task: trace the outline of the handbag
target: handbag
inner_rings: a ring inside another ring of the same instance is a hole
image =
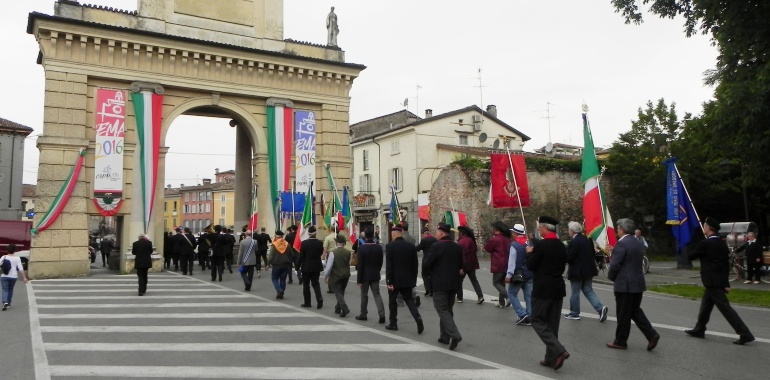
[[[519,284],[524,282],[524,280],[523,275],[521,270],[516,270],[512,276],[511,279],[511,283],[515,284]]]
[[[351,255],[351,260],[350,258],[349,266],[357,266],[357,253],[355,252],[354,251]]]

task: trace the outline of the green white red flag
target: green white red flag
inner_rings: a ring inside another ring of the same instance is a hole
[[[298,252],[301,245],[301,241],[306,240],[309,236],[308,232],[308,228],[312,225],[312,219],[314,211],[313,206],[313,201],[312,197],[313,191],[313,181],[311,181],[310,185],[307,192],[305,196],[305,203],[301,221],[300,222],[299,229],[296,235],[293,246]]]
[[[461,226],[468,226],[467,221],[466,214],[462,212],[452,211],[445,211],[445,224],[452,228],[457,228]]]
[[[581,182],[584,186],[583,208],[584,218],[584,227],[587,234],[601,249],[606,250],[610,247],[614,247],[617,241],[615,230],[610,213],[604,201],[604,196],[600,182],[601,173],[596,156],[592,136],[586,113],[582,114],[583,121],[584,143],[584,147],[582,159],[582,167]]]
[[[84,164],[84,157],[86,153],[85,149],[81,148],[78,155],[76,162],[69,175],[60,189],[57,195],[52,202],[48,210],[35,228],[31,229],[31,234],[34,235],[50,227],[60,215],[67,204],[76,184],[81,170]]]
[[[294,143],[293,109],[279,104],[267,106],[268,146],[268,154],[270,181],[270,195],[273,200],[273,210],[278,216],[278,196],[279,192],[289,190],[291,166],[292,150]]]
[[[163,95],[157,94],[147,91],[131,93],[135,114],[137,130],[137,139],[139,146],[139,167],[141,175],[141,191],[143,211],[144,232],[147,233],[150,223],[155,195],[155,191],[158,173],[158,160],[160,148],[160,136],[161,130]]]

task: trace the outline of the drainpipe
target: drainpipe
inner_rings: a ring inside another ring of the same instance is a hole
[[[380,144],[375,141],[376,137],[372,137],[372,142],[378,146],[378,187],[377,192],[380,196],[379,197],[381,202],[381,196],[380,187],[379,185],[381,181],[380,179],[381,173],[381,148]],[[378,207],[378,211],[376,216],[378,220],[379,218],[379,205]],[[382,235],[380,238],[382,239]]]

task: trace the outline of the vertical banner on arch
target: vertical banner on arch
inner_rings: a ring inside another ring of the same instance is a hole
[[[279,225],[278,214],[278,206],[279,192],[289,190],[293,141],[294,134],[293,125],[293,108],[278,104],[272,105],[268,104],[267,111],[268,139],[268,151],[270,182],[270,194],[276,218],[276,224]]]
[[[315,163],[316,141],[316,120],[313,111],[295,111],[295,177],[296,183],[295,187],[297,193],[305,193],[310,187],[310,183],[315,181],[316,171]]]
[[[145,234],[148,230],[155,196],[156,181],[157,183],[159,150],[162,115],[162,107],[163,95],[144,91],[132,93],[132,99],[134,106],[137,130],[137,139],[139,146],[139,168],[141,176],[141,185],[140,192],[142,199],[144,228]]]
[[[94,196],[93,200],[100,214],[106,216],[114,216],[118,211],[122,202],[123,180],[123,173],[125,122],[125,110],[126,100],[124,91],[99,88],[96,92],[96,102],[94,127],[95,131]]]

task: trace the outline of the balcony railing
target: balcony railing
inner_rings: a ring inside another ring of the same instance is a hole
[[[377,208],[376,202],[376,198],[374,194],[366,193],[360,193],[352,197],[352,204],[354,208]]]

